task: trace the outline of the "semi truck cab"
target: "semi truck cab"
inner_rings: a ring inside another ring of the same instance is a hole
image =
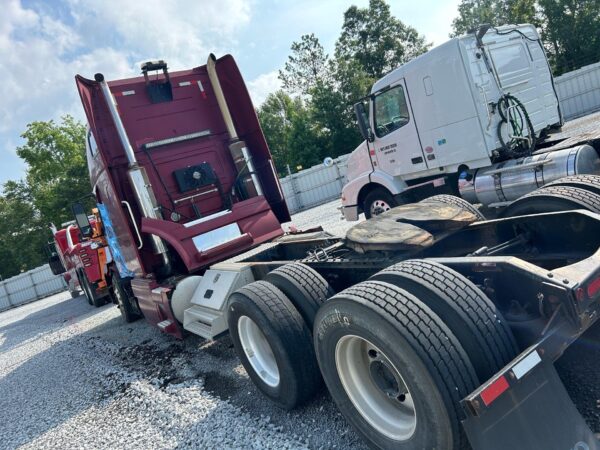
[[[368,97],[354,106],[359,126],[365,139],[352,154],[349,161],[348,183],[342,191],[343,212],[347,220],[356,220],[361,211],[369,217],[376,213],[377,201],[389,207],[423,198],[434,193],[457,193],[460,173],[469,173],[501,161],[525,155],[513,150],[520,148],[532,150],[534,142],[546,129],[563,124],[549,66],[535,27],[531,25],[493,27],[485,26],[465,36],[454,38],[392,71],[374,84]],[[379,191],[379,197],[369,194]]]
[[[182,276],[202,273],[211,264],[239,253],[283,234],[281,223],[289,221],[290,217],[269,151],[246,87],[234,59],[228,55],[218,59],[212,54],[205,65],[172,73],[164,61],[148,61],[141,66],[141,76],[122,80],[107,81],[102,74],[96,74],[93,80],[77,75],[76,82],[89,125],[87,158],[93,190],[97,199],[116,267],[115,278],[126,293],[131,293],[132,307],[164,331],[181,337],[181,328],[171,313],[170,298],[173,289]]]

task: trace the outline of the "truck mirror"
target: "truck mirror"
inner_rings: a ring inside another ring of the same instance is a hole
[[[354,109],[357,120],[358,125],[360,132],[364,139],[370,142],[374,142],[374,136],[369,123],[368,117],[365,106],[365,103],[361,101],[354,105]]]
[[[83,236],[88,237],[92,235],[92,228],[90,224],[89,220],[84,207],[81,203],[74,203],[72,206],[72,211],[75,217],[75,220],[80,231]]]

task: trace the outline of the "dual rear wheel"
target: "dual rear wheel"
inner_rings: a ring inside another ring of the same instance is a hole
[[[233,293],[228,302],[228,322],[235,348],[250,377],[261,391],[281,407],[290,409],[308,400],[319,390],[323,380],[341,412],[369,444],[375,447],[408,449],[437,448],[459,449],[467,443],[459,423],[463,417],[459,402],[519,353],[514,340],[500,313],[476,286],[460,274],[436,263],[415,260],[403,262],[333,296],[327,282],[311,268],[294,263],[295,269],[285,266],[271,280],[284,273],[287,282],[277,287],[269,281],[254,282]],[[320,304],[314,317],[299,311],[316,301]],[[299,303],[300,291],[311,297]],[[311,330],[306,320],[314,322]]]

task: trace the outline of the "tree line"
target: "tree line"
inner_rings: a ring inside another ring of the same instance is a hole
[[[321,163],[326,156],[335,157],[352,151],[361,142],[352,111],[352,104],[367,94],[374,81],[396,67],[427,51],[432,45],[417,30],[393,16],[386,0],[370,0],[368,7],[362,8],[351,6],[344,13],[343,24],[332,55],[328,55],[315,34],[304,35],[292,44],[288,60],[278,74],[283,88],[269,95],[257,112],[280,175]],[[91,190],[85,156],[85,126],[67,115],[58,123],[51,121],[30,123],[22,136],[26,142],[16,150],[28,167],[24,180],[5,182],[0,198],[0,276],[6,278],[45,263],[43,248],[50,238],[48,224],[52,222],[57,225],[72,219],[70,204],[85,197]],[[595,62],[600,59],[600,0],[462,0],[452,26],[452,35],[464,34],[480,24],[534,23],[539,29],[555,75]]]

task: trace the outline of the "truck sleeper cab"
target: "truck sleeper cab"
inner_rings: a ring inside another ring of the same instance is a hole
[[[416,201],[437,194],[451,194],[460,196],[471,202],[501,207],[544,184],[564,176],[600,172],[597,149],[582,145],[590,140],[582,137],[580,142],[570,138],[568,146],[559,144],[564,137],[542,141],[551,130],[562,125],[562,119],[550,69],[536,30],[532,25],[493,27],[485,26],[470,34],[452,39],[390,72],[374,84],[368,97],[355,105],[359,127],[365,139],[352,153],[348,161],[348,182],[342,190],[343,213],[347,220],[357,220],[359,212],[364,212],[367,218],[398,204]]]
[[[87,153],[91,182],[105,222],[110,224],[106,233],[116,262],[115,275],[130,286],[146,319],[167,332],[181,336],[181,329],[171,312],[167,294],[178,276],[201,272],[210,264],[283,234],[280,224],[290,218],[267,146],[246,88],[233,58],[229,55],[218,59],[211,55],[207,65],[171,73],[163,61],[144,63],[141,77],[106,82],[100,73],[92,80],[77,76],[76,81],[89,126]],[[158,283],[167,280],[161,289]]]

